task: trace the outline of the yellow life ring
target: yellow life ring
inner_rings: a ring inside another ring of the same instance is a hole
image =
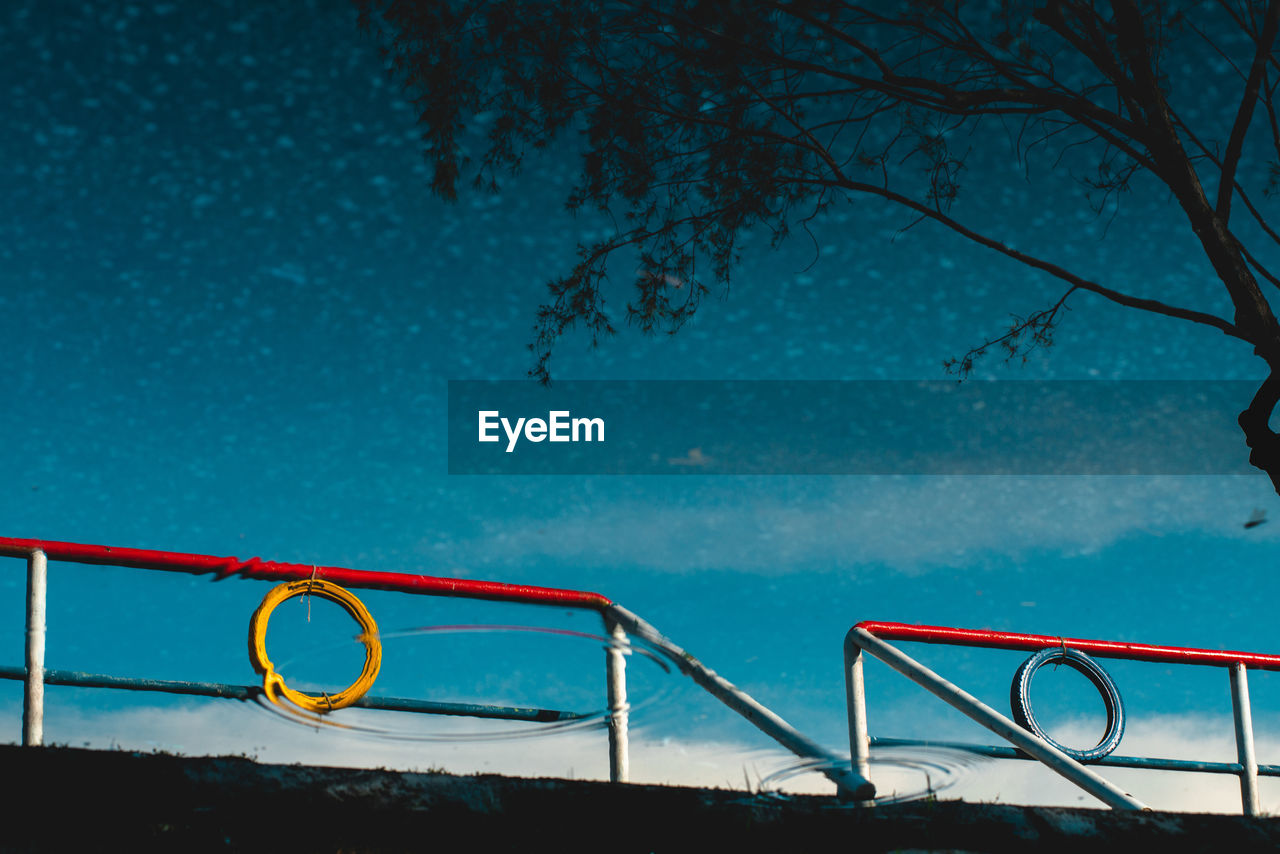
[[[354,704],[370,689],[380,671],[381,647],[376,624],[366,607],[354,594],[339,585],[319,579],[305,579],[280,584],[268,592],[251,618],[248,643],[250,660],[256,672],[263,675],[263,689],[269,700],[278,704],[281,696],[305,710],[320,713],[325,713]],[[277,605],[290,598],[310,594],[338,603],[361,625],[362,632],[359,638],[365,646],[366,653],[364,666],[357,680],[341,692],[315,697],[289,688],[280,674],[276,673],[266,653],[265,640],[270,615]]]

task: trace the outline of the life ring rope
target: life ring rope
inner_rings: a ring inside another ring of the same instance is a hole
[[[263,676],[263,690],[269,700],[278,704],[282,698],[305,710],[322,714],[354,704],[371,688],[379,672],[381,661],[381,645],[376,624],[368,610],[354,594],[337,584],[314,577],[280,584],[268,592],[250,620],[248,644],[250,660],[256,672]],[[347,688],[335,694],[324,692],[319,696],[308,695],[288,687],[283,678],[275,669],[266,652],[266,634],[271,613],[281,603],[291,597],[313,595],[338,603],[360,626],[362,631],[358,638],[365,646],[365,662],[359,677]]]

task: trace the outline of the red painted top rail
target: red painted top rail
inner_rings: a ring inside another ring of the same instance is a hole
[[[270,581],[283,581],[320,578],[348,587],[387,590],[422,595],[447,596],[561,606],[600,610],[611,605],[611,600],[597,593],[483,581],[266,561],[256,558],[223,557],[30,539],[0,538],[0,556],[26,557],[36,550],[44,551],[48,559],[75,563],[109,565],[197,574],[215,573],[215,581],[231,576]]]
[[[1094,656],[1167,663],[1228,666],[1240,663],[1249,668],[1265,670],[1280,670],[1280,656],[1256,653],[1188,648],[993,631],[919,625],[877,621],[862,621],[854,627],[867,631],[880,639],[1032,651],[1052,646],[1065,645]]]

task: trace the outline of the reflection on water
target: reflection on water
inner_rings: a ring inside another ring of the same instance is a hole
[[[764,795],[832,793],[836,790],[823,772],[838,766],[833,762],[794,758],[760,735],[768,749],[728,743],[706,744],[691,754],[689,740],[669,744],[667,734],[687,722],[693,697],[708,698],[665,652],[633,637],[621,642],[588,632],[519,625],[433,625],[380,633],[384,669],[365,702],[412,708],[416,711],[351,707],[324,714],[309,713],[287,702],[273,704],[260,695],[255,708],[290,725],[370,744],[379,741],[458,744],[494,756],[493,771],[501,771],[510,757],[499,745],[513,739],[540,739],[576,731],[593,741],[607,730],[609,713],[605,696],[604,663],[607,650],[618,649],[625,655],[631,739],[634,749],[645,743],[661,755],[653,782],[741,787]],[[988,758],[949,746],[873,745],[869,775],[877,788],[876,803],[896,803],[936,795],[956,785]],[[338,644],[314,645],[300,651],[277,667],[287,681],[292,671],[312,676],[288,684],[311,695],[333,688],[314,675],[319,665],[332,672],[348,666],[349,649],[363,646],[350,636]],[[587,753],[600,758],[602,745],[593,744]]]
[[[574,732],[602,738],[608,719],[604,672],[605,652],[617,648],[625,654],[632,744],[661,755],[661,773],[652,781],[737,787],[768,795],[835,792],[824,772],[838,766],[836,762],[797,759],[772,745],[764,751],[730,743],[705,744],[716,753],[669,756],[665,746],[687,754],[690,743],[667,745],[666,731],[675,730],[688,719],[689,699],[704,692],[683,675],[668,653],[633,637],[621,644],[601,635],[562,629],[513,625],[431,625],[382,633],[384,673],[366,699],[372,703],[434,705],[428,710],[411,711],[353,707],[322,715],[311,714],[286,702],[276,705],[259,696],[257,708],[294,726],[368,742],[449,742],[510,759],[499,745],[512,739],[536,739]],[[953,747],[878,745],[872,747],[870,776],[877,788],[877,804],[931,797],[955,785],[988,759]],[[277,668],[287,677],[291,666],[337,659],[356,642],[350,638],[343,643],[310,647]],[[290,686],[312,694],[321,690],[315,683]],[[632,766],[650,764],[636,754]],[[588,752],[600,757],[598,744]]]
[[[955,747],[922,746],[873,746],[871,750],[869,777],[876,786],[875,803],[897,803],[934,797],[965,779],[981,766],[995,760]],[[835,768],[847,768],[850,760],[846,757],[836,762],[813,760],[797,760],[761,779],[760,787],[763,791],[780,793],[784,787],[788,790],[809,790],[827,782],[823,772]]]

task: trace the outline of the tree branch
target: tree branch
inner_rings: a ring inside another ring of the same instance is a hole
[[[1121,305],[1194,322],[1215,328],[1230,336],[1252,343],[1256,343],[1233,324],[1215,315],[1171,305],[1155,300],[1132,296],[1083,278],[1052,263],[1015,249],[995,239],[972,230],[945,214],[910,198],[876,185],[849,182],[841,185],[844,189],[876,195],[913,210],[925,217],[932,219],[974,242],[994,250],[1027,266],[1041,270],[1080,289],[1090,291]]]
[[[1235,175],[1242,152],[1245,136],[1252,119],[1268,59],[1280,25],[1280,0],[1269,0],[1262,28],[1256,40],[1256,50],[1224,156],[1216,208],[1217,215],[1224,224],[1228,222]]]

